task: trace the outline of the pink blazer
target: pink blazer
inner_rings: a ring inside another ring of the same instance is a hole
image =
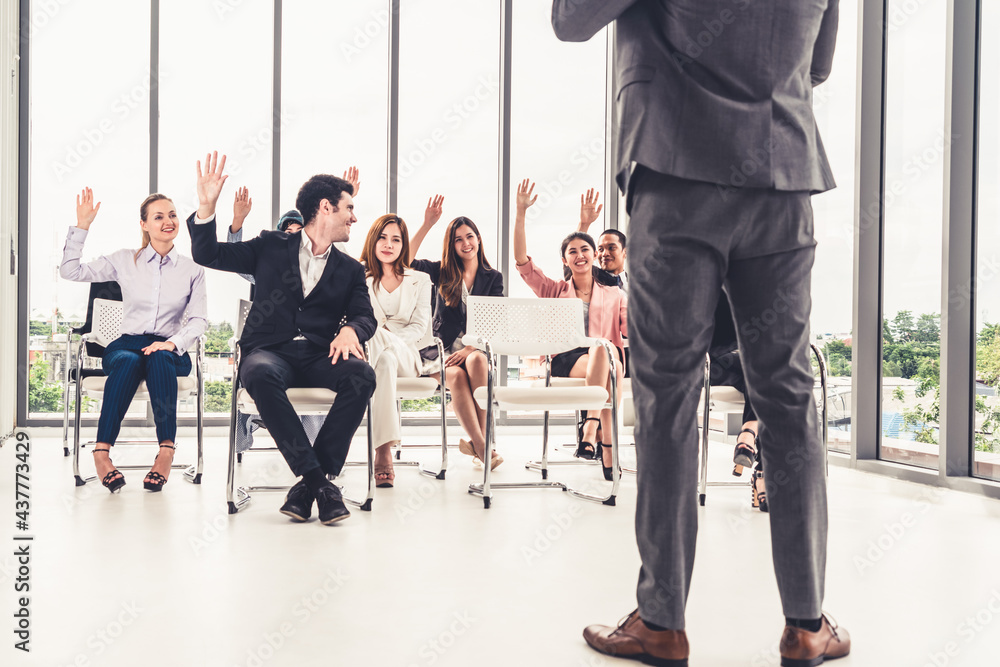
[[[622,290],[616,287],[602,285],[595,281],[589,309],[589,336],[607,339],[618,347],[623,356],[623,336],[627,336],[627,296]],[[556,281],[546,276],[533,262],[530,257],[526,264],[517,267],[522,278],[539,298],[578,298],[573,282],[564,280]]]

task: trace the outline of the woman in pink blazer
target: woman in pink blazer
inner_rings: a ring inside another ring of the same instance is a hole
[[[568,280],[554,280],[546,276],[527,254],[525,227],[526,210],[536,201],[537,196],[532,196],[534,185],[526,179],[518,186],[516,215],[513,236],[513,248],[517,268],[521,276],[537,296],[545,298],[580,298],[584,303],[584,322],[586,334],[591,337],[607,339],[617,347],[620,363],[616,367],[618,382],[621,382],[624,362],[623,336],[627,336],[627,295],[616,287],[603,286],[594,280],[592,269],[596,250],[593,238],[583,232],[575,232],[566,237],[561,244],[562,263],[570,269],[571,275]],[[588,385],[605,387],[610,392],[609,364],[607,355],[601,346],[582,347],[552,357],[552,376],[586,378]],[[612,423],[611,409],[601,410],[600,420],[590,416],[585,422],[577,456],[584,458],[594,458],[597,423],[601,424],[604,433],[611,433]],[[611,480],[611,451],[599,443],[596,449],[602,453],[602,465],[606,479]]]

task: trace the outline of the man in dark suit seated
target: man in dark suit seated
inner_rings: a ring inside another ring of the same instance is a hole
[[[812,110],[812,90],[830,75],[837,30],[839,0],[553,0],[553,26],[559,39],[582,42],[615,22],[616,106],[620,121],[616,172],[629,215],[629,324],[638,472],[636,534],[642,565],[637,589],[638,607],[619,627],[589,626],[583,635],[597,651],[659,665],[687,666],[689,650],[685,629],[685,608],[693,572],[698,515],[696,484],[698,463],[696,415],[705,356],[710,347],[720,290],[725,284],[731,303],[750,401],[760,420],[774,568],[786,622],[779,645],[783,667],[812,667],[850,652],[850,636],[822,613],[827,549],[826,443],[820,441],[809,356],[810,280],[815,244],[810,196],[835,187]]]
[[[354,221],[351,184],[331,175],[315,175],[302,186],[295,202],[306,223],[297,233],[266,232],[244,243],[217,243],[215,211],[224,181],[225,155],[219,162],[215,153],[207,157],[204,174],[198,162],[199,209],[187,221],[192,240],[192,257],[205,267],[254,276],[257,294],[245,324],[240,342],[243,356],[239,375],[292,472],[303,478],[291,488],[280,511],[298,521],[308,520],[315,499],[321,523],[329,524],[350,516],[339,491],[326,477],[339,474],[375,386],[375,373],[364,360],[362,344],[374,334],[376,325],[361,264],[337,250],[332,243],[347,241]],[[288,387],[321,387],[336,391],[336,398],[312,446],[285,392]],[[342,317],[347,321],[338,331]]]

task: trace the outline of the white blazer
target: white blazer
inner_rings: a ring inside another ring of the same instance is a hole
[[[432,283],[428,274],[411,269],[405,269],[402,284],[396,289],[401,290],[399,311],[394,317],[388,318],[382,310],[374,293],[373,277],[369,276],[366,280],[378,331],[384,327],[414,350],[417,344],[424,336],[430,326],[431,316],[431,297]]]

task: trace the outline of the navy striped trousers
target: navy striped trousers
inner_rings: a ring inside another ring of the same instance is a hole
[[[123,419],[141,381],[146,381],[154,417],[158,442],[175,441],[176,432],[177,378],[189,375],[193,365],[188,354],[181,355],[163,350],[146,355],[141,350],[154,342],[167,340],[162,336],[124,334],[107,346],[102,365],[107,376],[98,426],[97,441],[113,445],[118,437]]]

